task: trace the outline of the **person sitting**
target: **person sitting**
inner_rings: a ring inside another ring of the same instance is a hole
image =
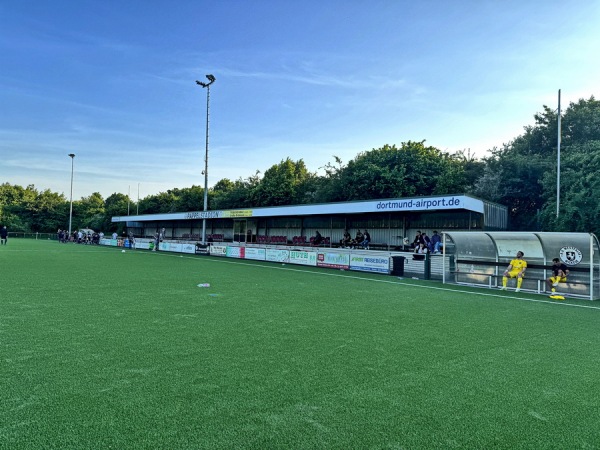
[[[344,230],[344,232],[342,240],[340,240],[340,245],[345,248],[349,247],[351,244],[352,239],[348,231],[349,230]]]
[[[431,238],[431,246],[430,250],[434,253],[438,253],[440,252],[440,248],[442,244],[441,238],[438,233],[437,231],[433,231],[433,234]]]
[[[426,232],[422,232],[421,237],[421,242],[423,242],[428,250],[431,252],[431,241],[429,237],[427,236]]]
[[[323,238],[319,231],[316,231],[316,233],[313,239],[313,245],[316,246],[321,245],[323,242]]]
[[[413,242],[411,245],[412,248],[416,250],[419,246],[420,243],[424,243],[424,239],[423,241],[421,234],[421,231],[417,231],[417,233]]]
[[[360,230],[361,229],[357,230],[355,238],[353,241],[353,247],[359,245],[363,242],[364,238],[364,236]]]
[[[369,244],[371,240],[371,238],[369,232],[365,229],[363,236],[364,237],[361,243],[362,246],[366,249],[368,249]]]
[[[424,254],[428,253],[428,249],[425,243],[421,243],[415,248],[414,253],[420,254]]]
[[[552,274],[546,281],[548,288],[551,292],[555,292],[559,282],[566,283],[569,272],[568,268],[565,264],[560,262],[559,258],[555,258],[552,260],[553,264],[551,267]]]

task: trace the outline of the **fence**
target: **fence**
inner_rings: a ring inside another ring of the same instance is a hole
[[[8,232],[8,239],[15,238],[22,238],[40,240],[58,240],[56,233],[37,233],[27,232]]]

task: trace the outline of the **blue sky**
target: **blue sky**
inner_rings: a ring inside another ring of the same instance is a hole
[[[468,148],[479,157],[517,136],[544,104],[556,108],[558,88],[562,89],[563,108],[580,98],[600,97],[600,1],[418,1],[292,0],[156,1],[2,1],[0,5],[0,181],[69,194],[71,163],[67,153],[75,153],[74,199],[99,192],[105,197],[118,192],[143,197],[173,188],[204,184],[206,90],[194,84],[210,73],[217,79],[211,87],[209,186],[223,178],[235,180],[264,170],[286,158],[303,159],[313,172],[338,156],[346,163],[362,151],[411,140],[424,141],[449,153]]]

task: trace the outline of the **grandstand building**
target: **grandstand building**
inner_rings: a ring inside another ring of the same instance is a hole
[[[385,250],[402,249],[407,242],[412,242],[418,230],[431,235],[435,231],[503,231],[507,229],[507,207],[464,194],[454,195],[359,201],[332,203],[205,211],[198,211],[113,217],[112,222],[126,224],[128,230],[140,237],[152,237],[159,229],[166,228],[166,238],[172,240],[197,242],[202,240],[202,221],[206,219],[206,242],[226,242],[252,244],[302,245],[308,243],[318,230],[325,239],[325,246],[336,246],[342,238],[345,229],[352,235],[358,230],[368,230],[371,236],[372,248]]]

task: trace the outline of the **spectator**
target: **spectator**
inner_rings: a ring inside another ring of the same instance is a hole
[[[323,242],[323,238],[319,231],[316,231],[316,233],[313,239],[313,245],[317,246],[322,244]]]
[[[340,245],[345,248],[346,248],[350,246],[352,241],[351,237],[347,229],[343,231],[344,232],[342,240],[340,240]]]
[[[369,233],[368,230],[365,229],[364,233],[363,237],[364,236],[363,240],[361,244],[365,249],[368,249],[371,238]]]
[[[424,254],[428,253],[428,249],[425,243],[421,243],[415,248],[414,253],[420,254]]]
[[[422,235],[421,231],[417,231],[417,233],[413,242],[411,246],[413,249],[417,249],[419,246],[419,244],[424,243],[424,240],[422,239]]]
[[[364,236],[360,230],[359,228],[356,233],[356,234],[355,238],[353,242],[353,246],[360,245],[361,245],[364,239]]]
[[[7,240],[8,232],[7,227],[5,224],[0,230],[0,244],[5,245],[7,245]]]
[[[129,240],[129,248],[131,249],[135,249],[135,238],[133,232],[129,232],[128,238]]]
[[[427,236],[426,232],[422,232],[421,235],[421,242],[425,244],[429,251],[431,251],[431,241],[429,237]]]
[[[442,241],[441,243],[441,238],[438,233],[437,231],[433,231],[433,234],[431,238],[431,247],[432,253],[439,253]]]

